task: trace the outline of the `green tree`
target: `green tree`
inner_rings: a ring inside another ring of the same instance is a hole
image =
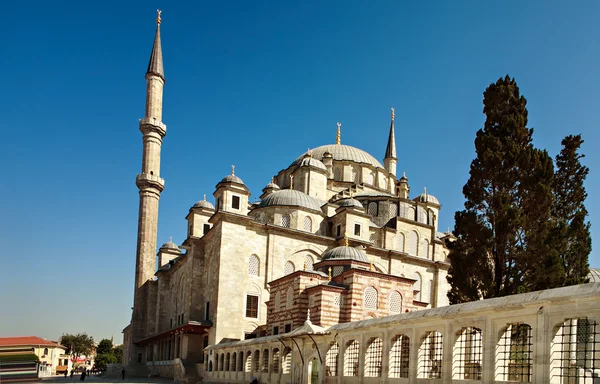
[[[84,333],[80,333],[76,335],[67,334],[63,334],[60,339],[60,344],[68,348],[66,353],[71,355],[72,362],[76,362],[81,356],[89,356],[95,349],[93,337],[89,336]]]
[[[120,345],[113,348],[113,353],[117,360],[117,362],[122,362],[123,358],[123,349],[122,345]]]
[[[556,158],[556,167],[554,187],[554,203],[552,207],[552,212],[556,225],[554,236],[555,244],[555,249],[557,249],[565,271],[563,285],[572,285],[587,282],[587,276],[589,272],[588,258],[591,251],[590,223],[585,221],[588,213],[584,204],[587,194],[584,186],[584,182],[589,172],[589,168],[581,164],[581,160],[585,155],[578,153],[583,142],[581,135],[569,135],[562,140],[562,149]]]
[[[483,111],[486,116],[485,127],[477,132],[475,143],[476,157],[470,165],[470,177],[463,189],[466,200],[465,209],[455,214],[455,229],[456,241],[450,245],[449,257],[451,265],[448,276],[451,287],[448,297],[454,303],[507,295],[556,285],[562,275],[559,259],[548,240],[552,227],[549,223],[552,203],[552,186],[554,171],[552,160],[545,151],[534,148],[532,142],[533,129],[527,127],[528,112],[526,99],[521,95],[515,80],[507,76],[489,86],[484,93]]]
[[[98,344],[96,348],[96,353],[97,355],[106,354],[112,354],[113,348],[113,344],[111,340],[109,339],[102,339]]]
[[[107,365],[111,363],[117,363],[118,361],[116,357],[111,353],[106,353],[102,354],[97,354],[94,360],[94,363],[97,368],[101,370],[105,370],[107,369]]]

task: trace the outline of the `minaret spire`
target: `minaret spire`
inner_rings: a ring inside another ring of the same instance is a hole
[[[395,131],[394,123],[395,117],[395,109],[391,107],[391,122],[388,140],[384,161],[384,165],[387,171],[395,176],[396,174],[396,169],[397,161],[396,154]]]
[[[153,74],[160,77],[165,81],[162,53],[160,33],[161,17],[162,10],[157,10],[157,20],[156,18],[157,25],[154,42],[151,54],[147,71],[147,75],[149,74]]]

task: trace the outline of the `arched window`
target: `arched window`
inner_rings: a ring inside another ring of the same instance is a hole
[[[313,271],[314,269],[313,265],[314,263],[312,258],[310,255],[306,255],[304,259],[304,269],[307,271]]]
[[[373,171],[369,171],[366,178],[366,184],[373,185],[374,185],[374,183],[375,175]]]
[[[388,218],[393,218],[397,217],[398,213],[398,208],[396,204],[397,203],[390,203],[388,211]]]
[[[309,216],[305,216],[304,219],[304,230],[308,232],[312,232],[312,223],[313,225],[312,218]]]
[[[409,206],[408,209],[407,213],[407,217],[406,218],[410,220],[416,221],[416,210],[414,206]]]
[[[287,291],[286,300],[286,305],[287,309],[291,309],[293,306],[293,304],[294,296],[292,287],[290,286]]]
[[[278,348],[274,348],[273,351],[273,356],[272,367],[273,373],[279,373],[280,359],[280,355],[279,350]]]
[[[413,291],[418,291],[415,295],[414,299],[418,301],[421,301],[422,294],[421,296],[422,286],[421,275],[417,272],[416,272],[413,277],[414,280],[416,280],[413,286]]]
[[[269,369],[269,351],[268,349],[264,349],[263,352],[263,360],[262,367],[261,371],[264,373],[268,373]]]
[[[290,228],[291,220],[291,218],[289,214],[283,214],[281,217],[281,226],[286,228]]]
[[[435,226],[435,216],[433,211],[432,210],[428,210],[428,225],[433,226]]]
[[[408,336],[400,334],[393,337],[389,357],[389,378],[408,378],[409,370],[410,341]]]
[[[230,359],[231,357],[229,352],[228,352],[225,359],[225,366],[224,371],[230,371]]]
[[[259,276],[259,262],[260,264],[259,258],[255,255],[251,255],[248,260],[248,275],[253,276]]]
[[[418,358],[417,377],[425,379],[436,379],[442,377],[443,338],[441,333],[436,331],[432,331],[426,333],[422,338],[421,344],[419,349]]]
[[[359,341],[355,340],[350,340],[346,345],[346,349],[344,355],[344,376],[358,376],[358,365],[359,361],[360,345]]]
[[[424,224],[427,224],[427,213],[425,209],[423,207],[419,206],[417,209],[417,221]]]
[[[260,352],[259,350],[255,350],[254,352],[253,361],[253,372],[259,372],[260,370]]]
[[[354,183],[358,183],[359,181],[358,173],[359,175],[359,173],[356,167],[352,167],[351,172],[351,181]]]
[[[276,291],[274,302],[274,311],[279,311],[281,308],[281,295],[279,291],[277,293]]]
[[[335,166],[334,169],[334,180],[338,181],[342,181],[343,179],[343,168],[340,166]]]
[[[398,251],[403,252],[405,252],[404,245],[405,247],[405,236],[403,233],[399,233],[398,236]]]
[[[220,355],[220,371],[223,371],[224,369],[224,359],[225,355],[224,353]]]
[[[211,361],[209,361],[208,370],[210,372],[214,371],[213,370],[213,362]]]
[[[388,181],[387,177],[384,176],[382,180],[382,188],[386,190],[388,189]]]
[[[378,338],[371,338],[367,347],[365,355],[365,364],[364,377],[381,377],[382,369],[382,339]]]
[[[239,372],[243,372],[244,370],[244,365],[245,361],[244,357],[244,353],[243,351],[239,353],[238,358],[238,370]]]
[[[327,352],[325,360],[326,364],[326,376],[337,376],[337,372],[339,353],[339,345],[335,341],[330,344],[330,348]]]
[[[422,249],[421,256],[425,258],[429,259],[429,243],[428,239],[424,239],[422,245],[423,248]]]
[[[46,357],[49,353],[49,352],[48,348],[45,348],[44,351],[43,355],[44,354]]]
[[[532,338],[532,328],[527,324],[510,324],[501,330],[500,335],[500,339],[496,347],[496,367],[495,378],[499,381],[507,381],[532,382],[533,364],[532,347],[533,343]]]
[[[284,270],[284,275],[288,275],[294,272],[295,271],[295,267],[293,263],[290,261],[289,261],[285,263]]]
[[[377,290],[373,287],[367,287],[364,292],[363,303],[364,301],[364,308],[371,309],[375,309],[377,308],[378,294]]]
[[[458,331],[458,337],[455,342],[453,356],[453,362],[452,371],[453,379],[462,380],[482,380],[482,330],[474,327],[465,327]]]
[[[415,231],[411,231],[409,235],[408,250],[408,254],[412,256],[417,256],[418,254],[417,250],[418,246],[418,233]]]
[[[392,314],[397,313],[401,313],[402,311],[402,297],[401,295],[398,291],[394,290],[390,292],[389,303],[389,313]]]
[[[251,372],[252,370],[252,355],[251,351],[248,351],[246,355],[245,366],[245,372]]]
[[[287,347],[283,350],[282,357],[283,355],[282,364],[282,374],[290,374],[291,366],[291,362],[292,352],[291,348]]]
[[[600,330],[596,321],[588,318],[570,318],[559,324],[553,329],[554,337],[551,344],[550,361],[550,376],[554,383],[568,383],[572,382],[581,383],[593,383],[596,373],[600,367],[600,362],[598,356],[600,349]]]
[[[236,352],[233,352],[231,358],[231,371],[237,371],[237,367],[238,363],[237,360],[237,356]]]
[[[378,213],[377,207],[377,203],[375,202],[370,202],[368,205],[368,211],[367,213],[372,216],[377,216],[377,211]]]

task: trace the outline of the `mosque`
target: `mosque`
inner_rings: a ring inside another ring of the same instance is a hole
[[[448,346],[441,343],[446,331],[423,330],[425,337],[396,335],[376,333],[401,318],[416,328],[422,315],[424,325],[448,307],[447,242],[453,240],[452,234],[437,231],[441,203],[426,191],[413,197],[407,176],[398,177],[393,108],[387,138],[382,138],[383,163],[365,151],[342,143],[339,122],[336,141],[302,153],[271,178],[267,177],[259,201],[250,202],[251,192],[234,169],[215,185],[213,204],[206,196],[191,206],[187,215],[187,236],[181,245],[166,241],[156,253],[159,200],[165,185],[160,173],[160,153],[167,126],[162,122],[162,105],[165,80],[162,57],[159,13],[155,38],[146,75],[146,112],[139,125],[143,140],[142,172],[135,178],[140,195],[134,302],[131,322],[124,330],[124,362],[130,372],[171,377],[183,382],[246,382],[259,375],[261,382],[301,383],[332,382],[369,382],[367,378],[404,378],[446,378]],[[480,358],[490,347],[481,341],[481,324],[468,329],[462,347],[481,351],[474,359]],[[480,378],[485,374],[480,362],[462,359],[462,378]],[[428,362],[421,370],[408,361],[418,358]],[[509,336],[522,325],[502,328]],[[516,368],[506,362],[507,380]],[[531,376],[531,369],[522,367],[518,374]],[[599,298],[598,287],[585,297]],[[359,332],[341,341],[335,337]],[[367,326],[368,333],[355,330]],[[484,305],[479,311],[491,310]]]

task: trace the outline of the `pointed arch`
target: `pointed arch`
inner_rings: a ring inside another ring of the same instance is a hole
[[[418,254],[419,235],[418,235],[417,231],[414,230],[409,233],[408,249],[407,253],[412,256],[417,256]]]

